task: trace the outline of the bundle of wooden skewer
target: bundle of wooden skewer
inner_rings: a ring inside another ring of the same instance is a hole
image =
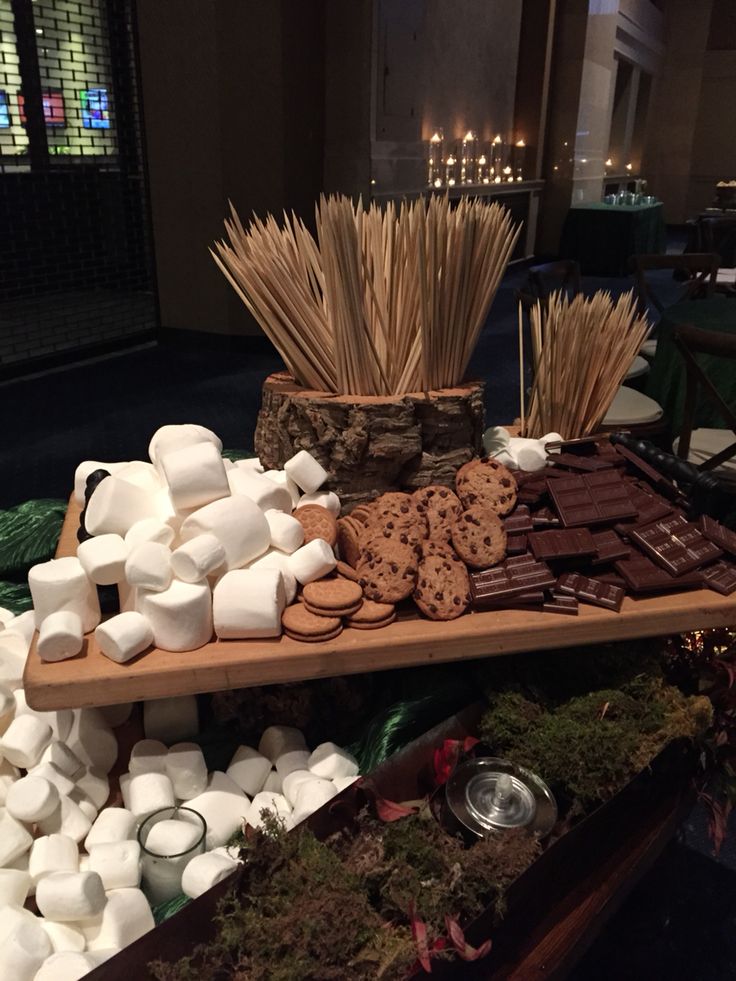
[[[300,384],[314,390],[357,395],[394,395],[452,387],[462,380],[519,233],[503,206],[462,198],[453,208],[445,196],[380,208],[374,203],[367,210],[343,196],[321,197],[316,209],[316,241],[299,217],[285,215],[282,227],[271,215],[264,221],[255,217],[245,230],[233,207],[225,224],[229,242],[219,241],[211,252],[217,264],[283,358],[288,370]]]
[[[547,433],[556,432],[568,439],[589,435],[598,429],[644,340],[648,329],[646,320],[637,316],[632,292],[624,293],[615,302],[608,292],[599,291],[589,298],[577,294],[571,301],[565,293],[553,293],[543,308],[539,303],[531,311],[531,339],[534,376],[528,414],[524,406],[522,313],[519,307],[519,337],[521,384],[521,430],[523,435],[538,438]]]

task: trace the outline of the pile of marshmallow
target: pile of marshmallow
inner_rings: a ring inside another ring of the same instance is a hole
[[[86,460],[75,471],[75,497],[82,506],[88,477],[101,469],[110,472],[88,493],[82,519],[89,538],[79,544],[76,557],[65,557],[33,566],[28,576],[39,632],[38,653],[45,662],[74,657],[82,648],[83,634],[93,630],[101,653],[122,664],[151,646],[172,651],[190,651],[210,642],[213,632],[221,639],[279,637],[283,608],[294,600],[297,587],[326,576],[337,564],[333,548],[321,538],[304,543],[304,530],[291,511],[306,503],[318,503],[338,515],[341,503],[335,493],[319,490],[329,475],[307,451],[300,451],[279,471],[264,471],[257,458],[233,462],[223,458],[221,440],[204,427],[189,424],[164,426],[155,433],[149,445],[150,462],[104,463]],[[121,612],[101,624],[97,585],[118,587]]]
[[[548,457],[547,444],[562,441],[562,436],[557,433],[550,433],[538,439],[514,437],[503,427],[490,427],[483,433],[483,447],[486,454],[494,458],[504,465],[512,469],[528,472],[533,472],[543,469],[547,464]]]

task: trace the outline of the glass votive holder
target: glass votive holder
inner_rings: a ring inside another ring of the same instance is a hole
[[[617,198],[616,194],[606,194],[604,197],[604,203],[608,205],[615,205],[617,202]]]
[[[142,870],[142,888],[152,906],[156,906],[173,898],[181,892],[182,871],[193,857],[205,851],[207,827],[205,819],[195,810],[182,806],[169,806],[153,812],[141,823],[138,832],[138,840],[141,848]]]

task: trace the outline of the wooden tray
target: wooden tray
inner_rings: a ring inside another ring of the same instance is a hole
[[[38,710],[92,706],[293,681],[543,649],[647,637],[736,624],[736,594],[726,598],[708,589],[641,599],[626,598],[619,614],[583,604],[577,617],[522,611],[471,613],[451,622],[431,622],[409,611],[388,627],[370,631],[347,629],[336,639],[312,645],[284,637],[268,640],[215,641],[193,652],[177,653],[154,649],[122,666],[102,656],[90,634],[79,656],[59,663],[42,663],[33,643],[24,672],[24,686],[29,705]],[[74,555],[80,507],[70,502],[56,556]]]

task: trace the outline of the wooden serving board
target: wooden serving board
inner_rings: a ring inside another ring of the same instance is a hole
[[[35,638],[25,667],[24,686],[29,705],[38,710],[92,706],[309,679],[600,642],[659,636],[698,629],[736,625],[736,594],[726,598],[708,589],[641,599],[626,598],[619,614],[581,603],[578,617],[523,611],[469,613],[452,622],[432,622],[408,611],[388,627],[369,631],[346,628],[336,640],[305,644],[286,637],[264,640],[214,641],[196,651],[175,653],[154,648],[124,665],[116,664],[101,654],[92,635],[88,635],[78,657],[55,663],[43,663],[37,655]],[[57,550],[57,557],[76,554],[76,537],[80,508],[71,500]]]

